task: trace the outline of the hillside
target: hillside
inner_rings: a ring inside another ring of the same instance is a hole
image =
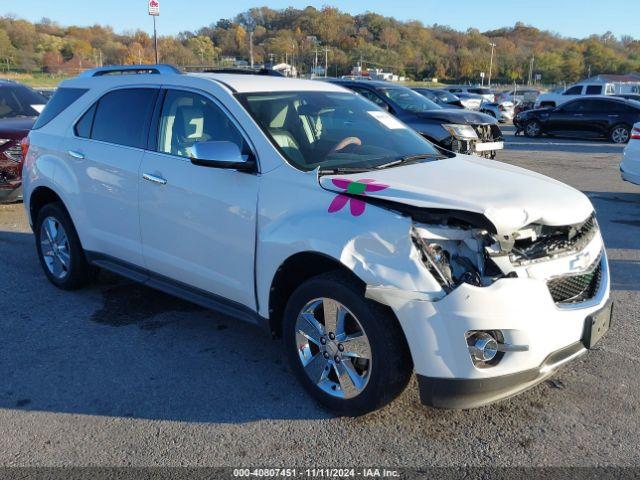
[[[533,73],[541,73],[543,82],[549,84],[574,81],[591,74],[640,71],[640,41],[629,38],[617,38],[610,34],[582,39],[566,38],[519,23],[512,27],[486,32],[471,29],[463,33],[440,25],[426,26],[416,21],[403,22],[373,13],[353,16],[331,7],[275,10],[263,6],[240,14],[236,18],[219,20],[194,32],[184,32],[174,37],[165,35],[159,39],[160,61],[181,65],[215,65],[226,57],[249,58],[249,32],[253,30],[254,58],[257,63],[270,60],[294,62],[303,73],[309,71],[318,50],[319,63],[324,64],[324,47],[329,48],[329,75],[346,74],[361,58],[366,66],[378,66],[412,78],[436,77],[442,80],[476,81],[481,71],[489,71],[490,42],[496,43],[494,78],[502,83],[527,81],[531,59],[535,57]],[[41,71],[53,73],[74,73],[83,68],[100,64],[153,63],[153,43],[149,35],[141,31],[118,34],[110,27],[96,25],[90,27],[62,26],[46,19],[35,24],[11,17],[0,17],[0,70]]]

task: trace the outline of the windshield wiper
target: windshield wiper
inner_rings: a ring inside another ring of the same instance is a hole
[[[429,154],[425,154],[409,155],[385,164],[380,165],[375,167],[377,170],[395,167],[396,166],[417,162],[421,160],[430,159],[438,159],[445,158],[441,155],[431,153]]]
[[[332,167],[328,168],[321,168],[318,173],[322,175],[327,174],[353,174],[367,172],[371,170],[370,168],[356,167]]]

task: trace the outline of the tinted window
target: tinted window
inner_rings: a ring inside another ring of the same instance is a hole
[[[491,94],[491,92],[489,89],[485,88],[471,88],[467,90],[469,91],[467,92],[475,94],[486,95]]]
[[[146,145],[147,125],[155,104],[157,93],[155,89],[138,88],[118,90],[108,93],[99,100],[96,111],[91,135],[92,139],[131,147],[142,148]]]
[[[46,106],[38,118],[33,128],[34,130],[42,127],[50,122],[72,104],[85,93],[88,91],[86,89],[68,88],[59,88],[54,95],[48,102],[42,97],[43,101],[41,103],[46,103]]]
[[[387,104],[373,92],[369,90],[356,87],[352,88],[354,90],[361,95],[371,101],[380,106],[384,108],[387,108]]]
[[[197,142],[220,141],[227,141],[235,143],[244,154],[249,152],[242,136],[226,113],[211,101],[200,95],[188,92],[170,91],[166,95],[160,120],[157,150],[164,153],[186,157],[191,157],[193,147]]]
[[[570,88],[563,93],[563,95],[580,95],[582,91],[582,86],[575,86]]]
[[[91,138],[91,131],[92,127],[97,104],[94,104],[82,117],[76,124],[75,128],[75,132],[77,136],[84,138]]]
[[[586,110],[587,101],[581,100],[577,101],[576,101],[568,103],[561,108],[562,111],[569,112],[582,112]]]
[[[590,85],[586,87],[586,95],[598,95],[602,93],[602,87],[598,85]]]
[[[390,99],[403,110],[413,112],[423,112],[441,109],[439,105],[414,91],[407,88],[387,88],[378,90],[387,97]]]

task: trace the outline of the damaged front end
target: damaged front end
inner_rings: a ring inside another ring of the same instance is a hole
[[[596,295],[601,281],[603,256],[601,251],[591,256],[583,253],[599,234],[599,229],[594,214],[578,225],[556,226],[532,224],[509,235],[496,233],[480,226],[455,220],[447,223],[424,223],[424,218],[414,219],[411,236],[414,245],[420,253],[424,266],[438,282],[446,295],[462,284],[485,287],[502,278],[537,278],[546,280],[551,295],[557,304],[573,304],[588,300]],[[537,270],[531,267],[543,263],[549,264],[564,257],[567,262],[556,262],[552,270],[544,267]],[[581,254],[586,256],[582,262],[578,263]],[[578,257],[569,260],[569,256]]]

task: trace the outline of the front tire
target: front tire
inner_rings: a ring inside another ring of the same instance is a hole
[[[48,279],[56,286],[64,290],[73,290],[83,287],[90,281],[90,268],[87,262],[75,228],[65,208],[59,203],[51,203],[43,207],[38,214],[35,226],[36,248],[41,265]]]
[[[625,144],[629,142],[631,135],[631,128],[626,125],[617,125],[612,128],[610,135],[610,141],[616,144]]]
[[[412,374],[412,362],[403,332],[396,318],[389,309],[364,297],[364,288],[346,272],[331,272],[308,280],[298,287],[289,300],[284,315],[284,341],[287,357],[291,367],[306,390],[320,403],[337,414],[349,416],[363,415],[380,408],[394,400],[405,388]]]
[[[538,121],[534,120],[532,120],[525,125],[525,135],[530,138],[535,138],[540,137],[542,133],[542,129],[541,125]]]

